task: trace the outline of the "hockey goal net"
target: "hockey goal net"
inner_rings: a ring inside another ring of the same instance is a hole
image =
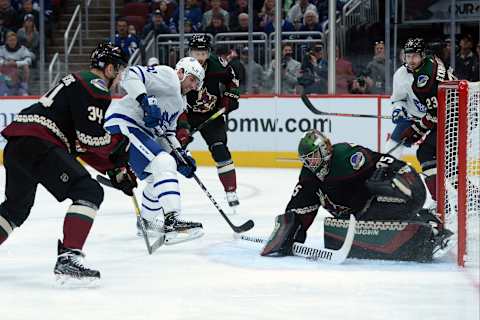
[[[437,199],[438,210],[445,222],[446,227],[457,234],[457,265],[471,267],[477,270],[480,265],[480,226],[480,100],[480,82],[473,83],[465,81],[450,81],[441,83],[438,93],[437,161]]]

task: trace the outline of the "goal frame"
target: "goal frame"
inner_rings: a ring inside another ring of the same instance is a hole
[[[439,214],[444,222],[445,216],[446,189],[445,168],[445,139],[440,138],[445,136],[446,132],[445,128],[446,118],[446,107],[447,90],[458,90],[458,123],[457,158],[458,189],[457,190],[457,248],[457,265],[465,267],[465,261],[467,234],[466,224],[467,208],[467,141],[468,137],[467,133],[468,127],[468,103],[469,85],[467,80],[443,81],[439,86],[438,95],[437,130],[437,201]]]

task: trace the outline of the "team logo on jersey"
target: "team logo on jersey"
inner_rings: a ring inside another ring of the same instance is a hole
[[[419,100],[415,99],[413,99],[413,101],[418,111],[424,113],[427,111],[427,107],[420,102]]]
[[[365,157],[362,152],[355,152],[350,158],[350,164],[351,164],[353,169],[355,170],[359,170],[363,165],[365,162]]]
[[[420,75],[417,80],[417,86],[420,88],[424,87],[427,83],[429,79],[430,78],[426,75]]]
[[[90,81],[91,84],[97,88],[103,91],[108,92],[109,92],[109,90],[104,80],[100,79],[97,78]]]

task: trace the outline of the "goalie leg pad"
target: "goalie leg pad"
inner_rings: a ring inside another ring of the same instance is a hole
[[[261,253],[262,256],[281,256],[292,255],[292,248],[294,236],[297,230],[300,225],[296,221],[295,213],[290,211],[276,217],[275,222],[275,226],[273,231]]]

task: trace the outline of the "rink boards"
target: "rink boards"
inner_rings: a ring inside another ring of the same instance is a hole
[[[348,142],[360,144],[375,150],[386,151],[385,143],[393,127],[391,120],[369,118],[327,116],[315,115],[306,108],[298,96],[243,96],[240,100],[240,108],[228,116],[227,124],[228,130],[228,145],[237,166],[266,167],[297,167],[301,164],[296,159],[298,141],[305,131],[315,128],[327,134],[331,139],[333,143],[342,142]],[[343,96],[332,96],[312,97],[311,100],[317,109],[328,112],[376,115],[391,115],[391,107],[389,98],[385,96],[362,96],[347,95]],[[20,110],[35,102],[35,98],[0,98],[0,130],[9,124]],[[190,147],[199,165],[214,165],[207,147],[198,133]],[[406,160],[414,160],[415,156],[413,150]],[[2,136],[0,140],[0,149],[4,148],[5,142]]]

